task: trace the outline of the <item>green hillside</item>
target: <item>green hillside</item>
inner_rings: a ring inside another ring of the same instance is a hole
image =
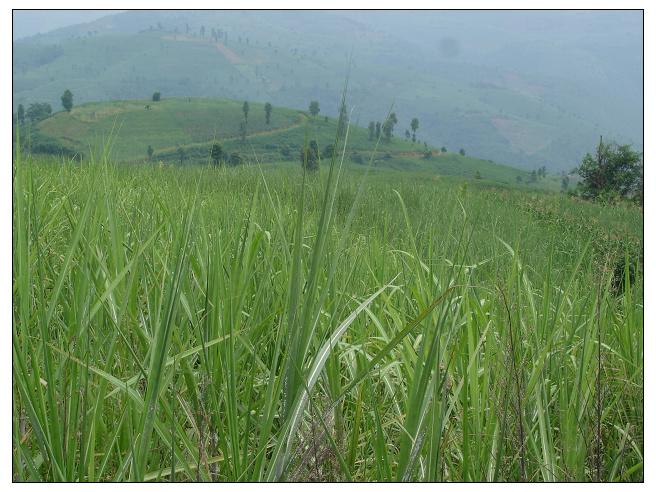
[[[57,148],[61,147],[84,156],[99,152],[106,143],[110,143],[112,160],[126,162],[145,162],[149,145],[154,149],[153,160],[187,165],[208,163],[212,143],[219,143],[227,154],[238,153],[242,158],[251,162],[276,163],[293,162],[295,166],[305,140],[316,139],[323,156],[327,155],[326,147],[334,143],[337,126],[335,119],[322,116],[312,117],[306,112],[285,108],[273,107],[269,124],[265,120],[264,104],[250,103],[245,138],[241,135],[240,126],[244,120],[243,101],[191,98],[165,98],[158,102],[147,100],[115,101],[107,103],[90,103],[74,107],[70,113],[59,112],[37,124],[32,140],[54,142]],[[414,143],[404,137],[394,136],[390,142],[371,140],[367,129],[351,125],[345,157],[351,165],[366,165],[373,155],[376,168],[392,169],[437,175],[457,176],[492,181],[500,184],[515,185],[520,175],[522,183],[528,182],[530,173],[490,161],[462,155],[454,151],[445,151],[422,144]],[[559,178],[554,176],[529,185],[549,189],[558,190]]]
[[[61,112],[39,123],[37,128],[39,132],[58,139],[78,151],[86,153],[90,146],[95,149],[111,137],[113,158],[122,161],[144,160],[148,145],[152,146],[158,154],[175,151],[178,147],[191,148],[201,145],[205,149],[211,140],[230,141],[239,138],[239,125],[243,121],[242,102],[226,100],[194,99],[176,98],[157,102],[138,100],[103,103],[92,103],[76,107],[69,113]],[[247,130],[254,134],[273,134],[288,131],[304,122],[306,118],[302,113],[292,110],[275,108],[269,125],[265,124],[263,104],[248,103],[250,107]]]
[[[601,135],[641,146],[641,98],[641,76],[622,64],[608,61],[609,41],[626,43],[624,58],[635,59],[633,43],[638,33],[616,35],[602,14],[593,15],[582,27],[566,14],[557,15],[553,26],[574,24],[573,32],[580,33],[570,39],[548,29],[527,29],[534,40],[527,46],[522,33],[495,29],[490,18],[480,15],[465,22],[454,13],[406,13],[392,16],[337,12],[297,12],[290,17],[276,12],[128,12],[13,43],[13,107],[43,100],[59,108],[62,91],[71,89],[77,103],[145,98],[158,89],[167,96],[225,97],[237,100],[269,101],[276,106],[304,109],[311,99],[320,101],[323,115],[336,116],[344,78],[349,77],[349,107],[355,107],[353,118],[365,127],[369,121],[382,119],[393,102],[399,119],[399,134],[405,131],[414,116],[421,121],[417,137],[438,147],[463,148],[470,154],[531,170],[543,165],[552,171],[571,170]],[[594,38],[599,47],[573,50],[577,37]],[[452,55],[439,48],[444,39],[454,39],[460,54]],[[534,70],[536,52],[541,70]]]

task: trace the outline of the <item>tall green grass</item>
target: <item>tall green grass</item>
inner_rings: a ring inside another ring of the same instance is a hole
[[[342,167],[340,157],[322,163],[320,175],[304,175],[300,169],[261,170],[257,165],[226,169],[115,165],[103,158],[78,163],[44,161],[17,154],[14,161],[13,298],[13,475],[17,481],[255,481],[273,480],[436,481],[641,481],[643,474],[643,305],[639,258],[607,250],[576,233],[576,217],[593,217],[604,232],[627,235],[639,242],[641,221],[638,210],[627,209],[619,222],[616,211],[554,195],[538,196],[538,209],[554,212],[545,218],[526,205],[536,198],[518,191],[468,188],[456,182],[392,173],[370,175]],[[613,288],[613,264],[625,260],[624,290]]]

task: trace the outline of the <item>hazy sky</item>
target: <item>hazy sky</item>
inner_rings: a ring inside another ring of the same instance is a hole
[[[13,10],[13,40],[26,37],[75,24],[89,22],[107,15],[114,13],[121,12],[120,10]]]

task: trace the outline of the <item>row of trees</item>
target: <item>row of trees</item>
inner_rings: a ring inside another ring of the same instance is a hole
[[[417,139],[416,138],[416,132],[419,126],[419,121],[417,118],[413,118],[410,125],[410,129],[406,129],[405,134],[406,141],[411,139],[413,143],[416,143]]]
[[[546,166],[542,166],[536,170],[532,170],[527,179],[527,183],[534,183],[541,179],[546,178],[547,173]],[[520,176],[517,177],[517,182],[522,182],[523,178]]]
[[[395,113],[391,113],[384,123],[374,121],[370,121],[368,127],[369,136],[368,137],[370,141],[377,140],[380,138],[382,133],[385,141],[389,142],[393,135],[394,127],[399,122]],[[411,139],[414,144],[417,140],[416,133],[419,127],[419,121],[416,117],[411,120],[410,129],[405,132],[406,139]]]
[[[250,111],[250,106],[248,101],[244,101],[242,106],[242,110],[244,117],[243,122],[240,122],[239,131],[242,143],[243,141],[244,143],[247,133],[248,116]],[[273,108],[271,103],[267,102],[264,106],[264,111],[265,121],[266,125],[270,125]]]
[[[382,134],[384,141],[390,142],[393,136],[394,127],[399,122],[396,115],[393,111],[383,123],[379,122],[370,121],[368,126],[369,136],[369,140],[371,141],[380,139]],[[413,124],[416,119],[416,126],[414,129],[415,133],[419,124],[417,118],[413,119]]]
[[[23,104],[19,104],[16,112],[14,115],[14,122],[22,125],[25,123],[26,119],[33,123],[40,121],[49,117],[52,113],[52,108],[50,104],[45,102],[38,102],[34,103],[31,103],[26,110]],[[70,112],[73,107],[73,95],[71,91],[67,89],[61,97],[62,106],[65,111]]]
[[[52,106],[48,103],[33,103],[29,105],[27,111],[22,104],[19,104],[15,118],[16,123],[23,125],[25,123],[26,119],[33,123],[40,121],[48,117],[52,114]]]
[[[265,118],[265,122],[268,126],[270,124],[273,107],[270,102],[266,102],[264,106]],[[244,120],[247,124],[248,119],[248,115],[250,111],[250,106],[248,101],[244,101],[242,107],[242,111],[244,115]]]
[[[268,126],[271,122],[271,118],[273,107],[270,102],[266,102],[264,106],[265,122]],[[242,107],[242,111],[244,115],[244,120],[247,124],[248,120],[248,115],[250,111],[250,106],[248,101],[244,101]]]
[[[228,33],[220,28],[210,27],[210,30],[208,31],[204,25],[201,25],[198,31],[193,31],[187,22],[185,23],[184,30],[185,35],[193,37],[199,37],[204,39],[207,32],[209,32],[209,38],[213,41],[216,42],[222,41],[227,44],[228,38]],[[176,26],[170,27],[165,27],[161,22],[157,22],[155,26],[151,25],[149,27],[150,31],[158,30],[159,31],[167,31],[176,34],[180,33],[182,27]]]
[[[398,123],[398,119],[396,113],[392,112],[384,122],[378,121],[370,121],[368,125],[368,141],[376,141],[382,138],[384,142],[389,143],[393,137],[395,127]],[[338,133],[341,139],[344,135],[347,121],[348,120],[346,107],[344,102],[341,103],[338,119]],[[406,139],[411,139],[413,143],[417,143],[417,134],[420,124],[419,120],[415,116],[410,123],[410,129],[405,132]],[[320,112],[319,101],[311,101],[309,107],[309,113],[315,118]],[[461,148],[458,153],[462,156],[466,155],[465,149]],[[448,150],[443,146],[440,151],[445,154]]]
[[[385,141],[390,142],[393,136],[395,125],[399,122],[396,113],[392,112],[384,122],[370,121],[368,127],[370,141],[377,140],[383,135]],[[337,131],[340,138],[344,138],[349,118],[345,101],[341,102],[338,117],[338,124]],[[312,100],[309,106],[309,112],[312,117],[316,117],[320,112],[320,106],[318,101]],[[411,120],[412,137],[412,141],[416,143],[416,133],[419,127],[419,121],[416,117]]]

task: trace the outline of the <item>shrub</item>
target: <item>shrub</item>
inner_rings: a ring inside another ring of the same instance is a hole
[[[243,162],[243,158],[242,157],[239,153],[235,152],[234,152],[230,154],[229,163],[231,166],[235,166],[239,165]]]
[[[613,201],[623,198],[630,198],[637,194],[641,187],[642,167],[642,154],[632,150],[631,145],[618,145],[614,143],[604,144],[601,138],[594,158],[589,152],[584,158],[577,171],[583,180],[578,185],[583,198],[598,199],[605,201]]]
[[[309,171],[317,171],[319,167],[319,152],[318,145],[316,140],[311,140],[308,145],[301,150],[300,157],[301,163],[303,168]]]

